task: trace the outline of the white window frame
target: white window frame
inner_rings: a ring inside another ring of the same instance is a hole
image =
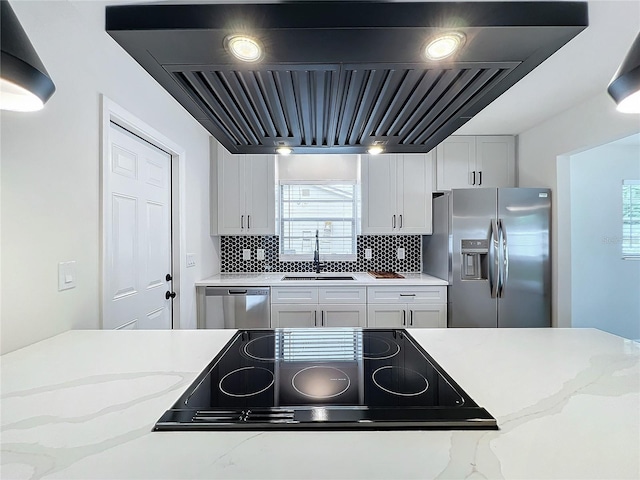
[[[284,254],[281,252],[283,243],[282,222],[282,185],[354,185],[353,231],[354,233],[353,244],[354,250],[353,254],[328,254],[324,253],[320,249],[320,261],[357,261],[357,238],[359,231],[360,191],[357,181],[337,180],[316,180],[312,181],[290,180],[281,180],[277,182],[277,203],[276,220],[277,234],[280,240],[279,260],[285,262],[295,262],[314,261],[313,254]]]
[[[629,228],[625,222],[623,217],[622,220],[622,228],[621,247],[622,259],[627,260],[640,260],[640,252],[638,253],[632,252],[625,249],[630,249],[632,240],[640,241],[640,232],[636,235],[631,235],[631,232],[629,230],[629,235],[626,235],[626,229]],[[623,180],[622,184],[623,186],[622,194],[625,186],[634,185],[640,185],[640,180]],[[628,238],[629,240],[628,242],[624,241]]]

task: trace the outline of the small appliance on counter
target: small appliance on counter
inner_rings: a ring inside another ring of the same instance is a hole
[[[543,188],[478,188],[453,190],[433,200],[433,235],[423,237],[423,272],[448,281],[448,327],[551,327],[551,315],[550,211],[551,205],[550,190]]]
[[[476,404],[465,392],[404,329],[321,328],[313,329],[284,329],[270,330],[239,330],[179,399],[156,423],[154,430],[214,430],[323,429],[327,430],[358,429],[497,429],[497,422],[487,411]]]

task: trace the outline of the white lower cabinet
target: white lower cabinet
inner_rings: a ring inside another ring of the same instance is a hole
[[[446,286],[427,286],[395,287],[369,287],[367,294],[368,303],[367,312],[367,327],[414,328],[445,328],[447,324]]]
[[[368,327],[414,328],[446,328],[446,305],[412,304],[396,305],[398,304],[374,304],[368,306]]]
[[[292,328],[299,327],[303,328],[322,327],[366,327],[366,287],[297,287],[273,287],[271,291],[271,328]]]
[[[272,328],[291,328],[295,327],[308,328],[318,326],[317,313],[317,305],[294,305],[272,304],[271,309],[271,324]]]

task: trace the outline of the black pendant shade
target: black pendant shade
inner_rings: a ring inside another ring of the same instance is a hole
[[[639,33],[626,56],[608,87],[608,92],[618,105],[618,110],[625,113],[640,113],[640,33]]]
[[[1,80],[0,97],[0,109],[23,111],[39,110],[55,91],[55,86],[8,1],[0,0],[1,37],[0,42],[1,53],[0,64],[0,76]]]

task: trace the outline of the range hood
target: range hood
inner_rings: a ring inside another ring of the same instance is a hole
[[[274,153],[279,146],[291,147],[295,153],[363,153],[375,143],[389,153],[416,153],[429,151],[588,26],[587,2],[385,2],[303,1],[267,4],[149,4],[106,6],[106,31],[231,153]],[[466,43],[456,55],[440,61],[428,60],[422,55],[427,40],[442,31],[454,31],[463,35]],[[261,61],[248,63],[235,59],[225,46],[226,39],[242,32],[262,42],[264,53]]]

